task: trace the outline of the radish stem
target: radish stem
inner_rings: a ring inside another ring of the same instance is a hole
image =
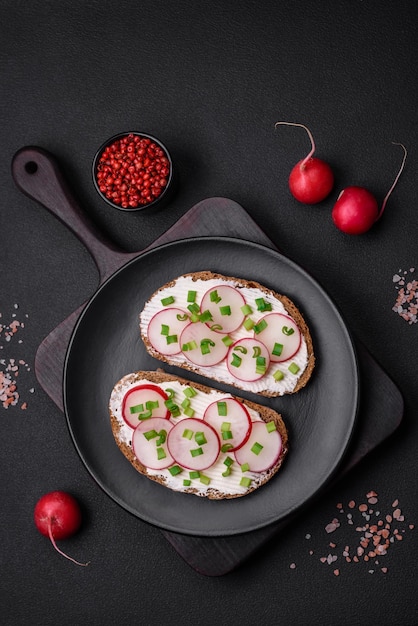
[[[76,564],[84,567],[89,565],[89,562],[85,563],[82,563],[77,561],[63,552],[57,545],[52,533],[52,528],[51,519],[48,519],[48,531],[49,537],[54,547],[57,551],[59,553],[66,558]]]
[[[280,122],[276,122],[275,127],[279,125],[286,125],[304,128],[307,133],[311,142],[311,149],[307,156],[306,156],[300,164],[302,170],[305,166],[308,160],[311,158],[315,151],[315,145],[313,137],[311,132],[305,125],[298,123],[294,123],[282,121],[278,121]]]
[[[393,145],[398,145],[403,148],[404,154],[402,162],[400,168],[396,177],[391,187],[385,197],[383,201],[382,206],[378,215],[376,222],[382,215],[389,197],[395,187],[404,168],[405,163],[407,155],[407,151],[405,147],[402,143],[392,142]]]

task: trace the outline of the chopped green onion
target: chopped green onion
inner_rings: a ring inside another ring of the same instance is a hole
[[[195,440],[198,445],[201,446],[207,443],[207,440],[203,432],[199,431],[195,433]]]
[[[193,436],[193,431],[189,429],[185,429],[182,435],[182,437],[187,439],[191,440]]]
[[[227,467],[225,471],[223,473],[222,471],[222,476],[225,477],[229,476],[230,475],[232,470],[231,471],[231,467]]]
[[[162,299],[161,298],[161,302],[163,306],[167,306],[174,303],[175,302],[175,298],[173,296],[169,296]]]
[[[166,388],[168,389],[165,389],[166,394],[168,395],[168,399],[172,399],[175,395],[175,393],[174,389],[170,388]]]
[[[260,357],[261,353],[261,348],[258,346],[254,346],[253,349],[253,358],[257,358]]]
[[[240,367],[242,360],[239,356],[233,353],[232,356],[231,365],[235,367]]]
[[[209,321],[212,321],[213,319],[211,312],[208,310],[205,311],[199,315],[199,320],[203,323],[205,323]]]
[[[253,480],[247,477],[242,477],[240,483],[241,486],[248,488],[251,486],[252,481]]]
[[[225,440],[232,439],[233,437],[232,431],[228,430],[224,430],[226,431],[222,431],[222,439]]]
[[[230,467],[234,462],[234,460],[232,458],[228,457],[227,456],[223,462],[227,467]]]
[[[227,414],[227,403],[224,401],[219,401],[217,402],[218,414],[220,416],[226,416]]]
[[[177,314],[176,317],[178,321],[185,321],[190,317],[185,313],[183,314]]]
[[[262,312],[267,311],[271,311],[272,309],[272,305],[264,300],[264,298],[260,297],[262,298],[257,298],[255,301],[258,310]]]
[[[226,443],[221,446],[221,452],[225,453],[232,449],[233,447],[234,446],[230,443]]]
[[[231,422],[222,422],[221,427],[221,432],[229,431],[231,428]]]
[[[159,447],[156,448],[157,452],[157,456],[158,460],[162,460],[162,459],[166,458],[166,453],[164,449],[165,448]]]
[[[173,417],[177,417],[182,414],[178,406],[172,399],[173,398],[170,398],[165,401],[165,405]]]
[[[200,312],[200,308],[198,304],[196,303],[192,303],[187,306],[188,310],[192,313],[199,314]]]
[[[220,302],[222,298],[219,296],[217,291],[216,289],[210,292],[210,301],[215,303],[219,303]]]
[[[169,468],[170,475],[175,476],[181,473],[182,473],[183,469],[178,465],[175,465]]]
[[[205,338],[200,341],[200,347],[202,355],[205,355],[210,353],[210,349],[211,347],[215,347],[215,343],[210,339],[209,338]]]
[[[168,345],[179,342],[178,341],[178,335],[177,334],[173,335],[169,335],[166,337],[166,341]]]
[[[273,375],[273,377],[275,380],[277,382],[283,379],[284,377],[284,375],[282,371],[281,370],[277,370]]]
[[[145,404],[146,409],[151,411],[159,407],[159,402],[158,400],[154,401],[148,400]]]
[[[160,446],[165,443],[167,437],[167,433],[166,430],[163,429],[157,433],[159,437],[156,443],[157,446]]]
[[[263,449],[263,445],[257,442],[255,442],[253,446],[252,445],[251,450],[254,454],[259,455],[262,449]]]
[[[143,434],[145,438],[149,441],[154,438],[158,436],[157,430],[153,429],[152,430],[144,432]]]
[[[247,304],[246,304],[241,307],[241,310],[244,315],[249,315],[253,313],[253,310],[251,306]]]
[[[183,486],[187,487],[191,485],[191,480],[189,479],[183,479]]]
[[[192,313],[190,319],[192,323],[195,323],[200,321],[200,317],[198,313]]]
[[[231,314],[231,307],[228,305],[224,306],[221,306],[219,309],[222,316],[230,316]]]
[[[274,421],[269,421],[271,422],[266,423],[266,428],[269,433],[273,432],[273,431],[277,430],[277,429],[276,425]]]
[[[265,357],[259,356],[256,359],[256,373],[259,374],[265,374],[266,370],[266,361]]]
[[[255,324],[255,323],[251,318],[247,318],[243,323],[244,328],[248,331],[252,330],[254,328]]]
[[[273,347],[272,354],[276,356],[280,356],[282,354],[283,348],[283,344],[279,343],[275,343]]]
[[[184,395],[188,398],[191,398],[197,395],[197,391],[192,387],[186,387],[183,391]]]
[[[169,335],[169,326],[165,324],[162,324],[161,327],[161,335],[165,335],[165,336]]]
[[[195,479],[200,478],[200,472],[198,471],[190,471],[189,474],[190,479]]]
[[[259,323],[254,325],[254,331],[257,335],[258,334],[264,330],[267,326],[268,325],[264,318],[263,320],[262,318]]]
[[[148,411],[138,414],[138,418],[139,420],[143,420],[148,419],[152,417],[152,410],[148,410]]]
[[[300,368],[296,363],[293,362],[289,365],[288,369],[292,374],[296,374],[299,372]]]
[[[196,341],[193,340],[183,344],[182,349],[182,351],[189,351],[197,348],[198,347]]]
[[[214,324],[210,326],[210,329],[214,331],[220,331],[224,328],[219,324]]]
[[[200,475],[200,481],[202,484],[209,485],[211,481],[209,477],[205,475],[201,474]]]
[[[283,326],[282,329],[283,334],[287,335],[285,336],[289,336],[291,335],[295,332],[293,328],[285,326]]]
[[[248,463],[243,463],[245,464],[241,465],[241,469],[242,473],[246,472],[250,470],[250,467]]]
[[[197,292],[193,290],[189,290],[188,293],[187,298],[187,302],[190,303],[195,303]]]
[[[199,448],[191,449],[190,452],[192,457],[196,457],[204,454],[204,452],[202,448],[200,446]]]
[[[194,409],[190,407],[186,407],[183,412],[188,417],[193,417],[195,413],[195,411]]]
[[[190,398],[185,398],[182,402],[181,404],[182,408],[186,409],[187,408],[190,406],[191,402]]]
[[[222,338],[222,342],[228,347],[233,344],[234,340],[228,335],[227,335]]]
[[[130,413],[132,414],[136,413],[140,413],[140,412],[144,411],[144,405],[142,404],[137,404],[139,405],[131,406],[130,409]]]
[[[238,351],[242,353],[243,354],[247,354],[247,348],[241,345],[238,345],[233,348],[234,351]]]

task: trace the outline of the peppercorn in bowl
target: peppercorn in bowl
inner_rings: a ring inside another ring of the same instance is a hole
[[[162,204],[162,200],[167,200],[172,187],[173,177],[173,167],[171,157],[166,147],[154,137],[145,133],[133,132],[126,132],[114,136],[107,140],[98,150],[93,161],[93,182],[100,196],[111,206],[120,210],[131,211],[136,211]]]

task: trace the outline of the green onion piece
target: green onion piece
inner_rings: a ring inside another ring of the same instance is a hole
[[[182,346],[182,351],[189,351],[197,348],[198,347],[196,341],[192,340],[193,341],[188,342]]]
[[[181,467],[177,465],[175,465],[169,468],[170,475],[175,476],[179,474],[183,471]]]
[[[196,322],[200,321],[200,317],[198,313],[192,313],[190,319],[192,323],[196,323]]]
[[[144,432],[143,434],[145,438],[149,441],[154,438],[158,436],[157,430],[153,429],[152,430]]]
[[[251,450],[254,454],[259,455],[263,447],[260,443],[256,442],[255,442],[253,446],[252,445]]]
[[[194,388],[190,387],[186,387],[183,391],[184,395],[188,398],[191,398],[197,395],[197,391]]]
[[[232,439],[233,437],[232,431],[228,430],[224,430],[226,431],[222,431],[222,439],[225,440]]]
[[[168,400],[172,399],[175,395],[175,393],[174,389],[170,388],[165,389],[165,391],[168,396]]]
[[[221,427],[221,432],[229,431],[231,428],[231,422],[222,422]]]
[[[262,318],[259,323],[254,325],[254,331],[257,335],[258,334],[264,330],[267,326],[268,325],[264,318],[263,320]]]
[[[252,481],[253,480],[247,477],[242,477],[240,483],[240,485],[246,488],[249,488],[251,485]]]
[[[188,293],[187,298],[187,302],[190,303],[195,303],[197,294],[197,292],[193,290],[189,290]]]
[[[224,306],[221,306],[220,309],[219,309],[222,316],[230,316],[231,314],[231,307],[228,305]]]
[[[234,446],[230,443],[226,443],[221,446],[221,452],[225,453],[232,449],[233,447]]]
[[[143,420],[148,419],[152,417],[152,410],[148,410],[148,411],[138,414],[138,418],[139,420]]]
[[[257,358],[260,357],[261,353],[261,348],[258,346],[254,346],[253,349],[253,358]]]
[[[200,446],[199,448],[191,449],[190,452],[192,457],[196,457],[204,454],[204,452],[202,448]]]
[[[187,307],[190,312],[194,314],[199,314],[200,312],[200,308],[198,304],[196,303],[191,303],[193,304],[189,304]]]
[[[264,366],[266,365],[266,358],[263,356],[258,356],[257,355],[256,360],[257,365]]]
[[[181,321],[185,321],[190,318],[189,317],[186,313],[182,314],[177,314],[176,316],[177,320]]]
[[[233,348],[234,352],[235,351],[241,352],[243,354],[247,354],[247,348],[243,347],[245,346],[238,345]]]
[[[213,320],[213,318],[211,312],[208,310],[205,311],[199,315],[199,320],[203,323],[205,323]]]
[[[230,475],[232,470],[231,471],[231,467],[227,467],[225,471],[223,473],[222,471],[222,476],[225,477],[229,476]]]
[[[255,323],[251,318],[247,318],[243,323],[244,328],[248,331],[252,330],[254,328],[255,324]]]
[[[221,300],[222,299],[218,294],[218,293],[216,289],[211,292],[210,293],[210,301],[215,303],[219,303]]]
[[[165,443],[167,437],[167,433],[166,430],[163,429],[157,433],[159,437],[156,443],[157,446],[160,446]]]
[[[226,457],[223,463],[228,467],[230,467],[234,462],[234,460],[232,458],[228,457]]]
[[[281,370],[277,370],[273,375],[273,377],[275,380],[277,382],[283,379],[284,377],[284,375],[282,371]]]
[[[200,347],[202,355],[209,354],[210,352],[210,347],[214,347],[215,343],[210,339],[209,338],[205,338],[200,341]]]
[[[296,363],[293,362],[289,365],[288,369],[292,374],[296,374],[299,372],[300,368]]]
[[[264,365],[265,366],[260,365],[256,365],[256,374],[264,375],[266,372],[266,366]]]
[[[269,433],[273,432],[273,431],[277,430],[277,429],[276,425],[274,421],[269,421],[271,422],[266,423],[266,428]]]
[[[151,401],[147,401],[145,405],[147,410],[151,410],[151,411],[159,407],[159,400],[153,401],[149,400]]]
[[[245,464],[241,465],[241,469],[242,473],[246,472],[250,470],[250,467],[248,463],[243,463]]]
[[[224,401],[219,401],[217,402],[218,414],[220,416],[226,416],[227,414],[227,403]]]
[[[130,407],[130,414],[139,413],[145,410],[143,404],[138,404],[140,405],[137,405]]]
[[[165,336],[169,335],[169,326],[165,324],[162,324],[161,327],[161,335],[165,335]]]
[[[246,304],[241,307],[241,310],[244,315],[249,315],[253,313],[253,310],[251,306],[247,304]]]
[[[209,477],[205,475],[201,474],[200,475],[200,481],[202,484],[209,485],[211,481]]]
[[[183,486],[187,487],[191,485],[191,480],[189,479],[184,479],[183,482]]]
[[[200,472],[198,471],[190,471],[189,474],[190,479],[195,479],[200,478]]]
[[[162,299],[161,298],[161,302],[163,306],[167,306],[174,303],[175,302],[175,298],[173,296],[169,296]]]
[[[272,305],[264,300],[264,298],[258,298],[255,300],[257,307],[257,309],[262,312],[267,311],[271,311],[272,309]]]
[[[165,448],[159,447],[156,448],[157,452],[157,456],[158,460],[162,460],[162,459],[166,458],[166,453],[164,449]]]
[[[182,435],[182,437],[187,439],[191,440],[193,436],[193,431],[189,429],[185,429]]]
[[[178,341],[178,335],[177,334],[173,335],[169,335],[166,337],[166,341],[168,345],[179,342]]]
[[[210,326],[210,329],[214,331],[220,331],[224,328],[219,324],[214,324]]]
[[[293,328],[285,326],[283,326],[282,329],[283,334],[287,335],[285,336],[289,336],[291,335],[295,332]]]
[[[195,410],[193,409],[194,408],[188,407],[183,410],[184,414],[188,417],[193,417],[195,413]]]
[[[222,342],[228,347],[233,344],[234,340],[228,335],[227,335],[222,338]]]
[[[279,343],[275,343],[273,347],[272,354],[276,356],[280,356],[282,354],[283,348],[283,344]]]
[[[256,373],[260,374],[264,374],[266,371],[266,361],[265,357],[261,356],[258,356],[256,359]]]
[[[190,406],[191,402],[190,398],[185,398],[182,402],[181,404],[182,408],[186,409],[187,408]]]
[[[195,440],[198,445],[201,446],[207,443],[207,440],[203,432],[199,431],[195,433]]]
[[[178,406],[174,402],[170,397],[169,399],[165,401],[165,405],[173,417],[177,417],[182,414]]]
[[[235,367],[239,367],[241,365],[242,359],[237,355],[233,353],[232,356],[231,365]]]

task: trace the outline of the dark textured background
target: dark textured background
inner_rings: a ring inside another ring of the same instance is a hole
[[[0,212],[1,324],[14,311],[20,320],[28,313],[21,343],[2,341],[1,359],[20,358],[32,365],[39,342],[94,291],[97,284],[96,268],[83,246],[59,221],[16,189],[10,174],[11,158],[19,148],[33,143],[55,153],[86,212],[117,244],[130,251],[142,250],[202,198],[224,195],[240,203],[286,254],[313,273],[341,309],[351,329],[400,388],[405,400],[405,415],[400,429],[281,535],[233,573],[217,578],[202,577],[184,562],[157,529],[137,520],[113,503],[91,480],[72,445],[63,416],[38,385],[33,371],[20,370],[19,390],[29,409],[1,408],[1,485],[0,612],[4,625],[101,624],[211,624],[371,625],[415,626],[418,622],[416,583],[418,550],[415,531],[407,527],[417,522],[417,325],[409,325],[391,310],[396,297],[392,276],[399,270],[418,266],[416,193],[416,100],[417,34],[415,2],[349,0],[309,3],[299,0],[271,2],[175,1],[2,1],[0,8]],[[89,170],[95,150],[110,135],[128,128],[156,134],[170,149],[179,172],[179,192],[166,212],[146,215],[115,212],[97,198]],[[288,194],[287,177],[292,165],[306,154],[308,142],[302,129],[273,129],[277,119],[304,122],[316,138],[317,154],[334,165],[337,190],[351,184],[365,185],[382,200],[400,164],[401,150],[390,142],[404,142],[409,152],[405,170],[380,222],[366,236],[346,237],[333,226],[330,213],[336,193],[318,207],[299,206]],[[404,514],[406,531],[371,574],[369,564],[321,563],[319,558],[333,552],[330,541],[354,546],[355,530],[344,523],[334,536],[324,532],[339,502],[362,501],[370,489],[378,491],[382,517],[397,497]],[[77,558],[91,561],[89,568],[79,568],[59,557],[32,525],[33,505],[42,493],[57,488],[72,491],[84,505],[85,521],[81,533],[61,545]],[[333,576],[334,566],[340,566],[340,577]]]

